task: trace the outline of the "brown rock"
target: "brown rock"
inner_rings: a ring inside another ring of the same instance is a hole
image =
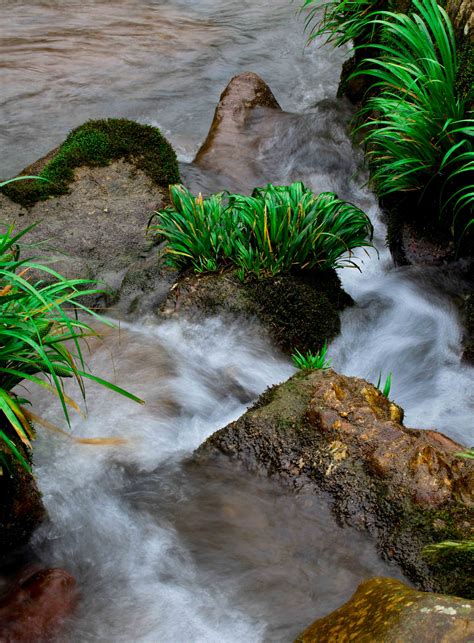
[[[244,72],[232,78],[219,100],[208,136],[195,157],[194,164],[203,169],[220,173],[225,166],[225,174],[232,176],[234,172],[241,177],[245,175],[245,164],[250,162],[255,153],[254,149],[249,145],[244,132],[246,122],[256,108],[264,108],[274,110],[282,110],[269,87],[257,74],[250,72]]]
[[[472,0],[447,0],[446,7],[447,12],[451,19],[454,27],[459,37],[464,37],[472,43],[474,39],[474,8]]]
[[[16,583],[0,602],[0,642],[5,643],[28,642],[48,640],[56,635],[63,622],[73,611],[77,602],[76,581],[69,573],[61,569],[44,569],[27,575]]]
[[[474,602],[449,596],[415,591],[400,581],[388,578],[375,578],[361,584],[350,600],[340,608],[327,616],[316,621],[296,639],[296,643],[345,643],[351,641],[363,643],[468,643],[474,639]]]
[[[196,453],[198,458],[216,457],[223,454],[243,462],[248,468],[263,471],[297,487],[314,485],[316,491],[323,490],[330,493],[334,501],[333,508],[338,518],[347,524],[367,529],[377,540],[382,552],[399,563],[406,574],[422,588],[470,596],[474,590],[472,583],[472,560],[448,566],[428,560],[421,550],[429,543],[471,538],[474,531],[474,462],[456,455],[464,449],[440,433],[406,428],[401,422],[403,411],[373,386],[362,380],[343,376],[330,371],[302,371],[285,383],[266,392],[252,409],[239,419],[209,438]]]

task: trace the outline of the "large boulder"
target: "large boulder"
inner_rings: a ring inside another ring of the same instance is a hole
[[[287,382],[267,391],[244,416],[212,435],[199,449],[195,457],[202,459],[226,456],[241,462],[248,468],[274,476],[294,486],[328,492],[332,496],[334,512],[341,522],[369,531],[376,540],[383,556],[399,564],[406,575],[422,589],[469,596],[473,594],[472,558],[459,561],[455,556],[429,557],[422,552],[426,545],[445,540],[460,540],[473,537],[474,463],[457,455],[463,449],[441,433],[405,428],[402,409],[382,395],[380,391],[363,380],[340,375],[330,371],[301,371]]]
[[[375,578],[361,584],[350,600],[340,608],[323,618],[317,620],[296,639],[296,643],[345,643],[351,641],[362,643],[437,643],[468,643],[474,639],[474,602],[459,598],[416,591],[397,580],[386,578]]]
[[[49,181],[20,181],[12,183],[0,190],[0,207],[1,221],[22,228],[37,224],[24,241],[43,242],[40,248],[35,248],[34,253],[55,260],[54,268],[68,277],[82,277],[102,280],[114,293],[118,290],[127,271],[141,264],[153,250],[151,241],[146,236],[146,229],[151,213],[167,204],[167,184],[180,181],[175,153],[156,128],[118,119],[104,121],[91,121],[73,131],[61,146],[22,172],[46,177]]]

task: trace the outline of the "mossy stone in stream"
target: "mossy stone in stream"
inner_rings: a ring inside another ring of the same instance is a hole
[[[331,371],[300,371],[288,381],[267,392],[240,418],[214,434],[197,450],[196,457],[201,462],[224,456],[240,461],[246,468],[273,476],[295,488],[304,488],[305,492],[328,493],[332,499],[332,510],[341,524],[367,530],[385,558],[399,565],[408,578],[421,589],[474,598],[474,556],[467,554],[461,558],[452,554],[433,556],[424,551],[426,547],[447,540],[468,540],[473,534],[474,463],[457,455],[463,448],[437,431],[409,429],[402,424],[403,411],[372,385],[360,379],[343,376]]]
[[[114,160],[124,159],[149,176],[155,184],[167,188],[169,184],[180,182],[180,177],[176,155],[172,147],[162,135],[159,129],[124,119],[90,120],[72,131],[61,146],[48,155],[45,159],[24,170],[22,174],[38,174],[43,180],[33,180],[14,182],[0,189],[13,201],[28,207],[41,200],[67,193],[70,184],[74,178],[74,169],[83,166],[105,166]]]
[[[418,592],[397,580],[388,578],[374,578],[361,584],[351,599],[336,611],[316,621],[296,638],[296,643],[327,643],[351,641],[366,643],[412,642],[429,643],[435,640],[453,643],[468,643],[474,635],[474,603],[463,599],[431,593]]]
[[[175,314],[190,316],[228,314],[234,317],[257,317],[273,341],[286,352],[292,352],[296,349],[302,352],[319,350],[324,342],[333,339],[340,331],[340,312],[352,303],[352,299],[342,288],[339,278],[334,270],[299,270],[260,280],[250,279],[243,283],[237,278],[235,271],[198,275],[189,270],[178,278],[159,314],[168,316]]]
[[[253,301],[262,322],[268,328],[273,339],[283,350],[290,352],[297,349],[302,353],[319,350],[325,341],[329,341],[340,333],[340,312],[347,306],[352,304],[352,300],[342,288],[338,276],[334,270],[318,271],[307,271],[301,270],[290,274],[280,275],[270,279],[257,281],[247,285],[248,295]]]

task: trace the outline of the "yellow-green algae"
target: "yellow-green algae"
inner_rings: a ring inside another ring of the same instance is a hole
[[[435,641],[439,643],[467,643],[474,640],[474,602],[459,598],[437,594],[416,591],[398,580],[387,578],[375,578],[361,584],[351,599],[341,607],[327,616],[317,620],[296,639],[296,643],[342,643],[353,641],[360,643],[431,643]]]

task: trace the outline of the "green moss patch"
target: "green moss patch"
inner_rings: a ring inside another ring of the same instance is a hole
[[[260,280],[252,278],[242,283],[233,270],[197,275],[190,269],[179,278],[179,288],[173,289],[164,307],[179,306],[181,313],[204,315],[229,314],[235,317],[257,317],[273,341],[285,352],[292,353],[296,349],[302,352],[319,350],[326,341],[330,341],[340,333],[340,312],[353,303],[351,297],[343,290],[336,270],[297,270]]]
[[[176,155],[170,144],[162,135],[159,129],[124,119],[91,120],[72,131],[61,146],[46,162],[38,174],[43,180],[19,181],[6,186],[0,190],[15,202],[27,207],[31,206],[38,201],[68,193],[70,185],[74,178],[74,169],[83,166],[105,166],[118,159],[126,160],[145,173],[155,184],[165,187],[180,180],[179,171]],[[26,175],[32,173],[25,170]]]

